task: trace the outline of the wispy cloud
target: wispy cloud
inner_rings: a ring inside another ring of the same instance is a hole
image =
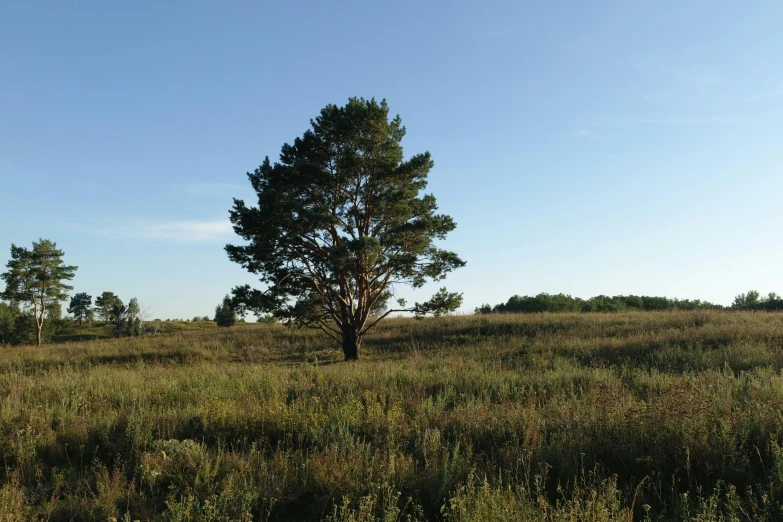
[[[208,241],[220,239],[230,236],[233,232],[231,223],[226,219],[206,221],[177,221],[165,223],[161,223],[148,226],[143,232],[146,237],[166,239],[172,239],[182,241]]]
[[[182,242],[206,242],[224,240],[230,237],[233,233],[232,224],[225,218],[212,220],[183,220],[141,223],[141,222],[90,223],[70,221],[60,221],[64,224],[83,232],[105,237],[147,240],[162,240]]]

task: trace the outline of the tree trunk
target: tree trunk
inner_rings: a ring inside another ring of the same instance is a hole
[[[40,346],[41,346],[42,342],[42,325],[38,325],[37,338],[37,345]]]
[[[362,339],[354,327],[350,325],[346,325],[343,329],[342,334],[342,345],[344,356],[346,361],[357,360],[359,356],[359,350]]]

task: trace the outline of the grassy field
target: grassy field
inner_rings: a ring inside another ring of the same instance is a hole
[[[111,339],[116,337],[116,327],[111,324],[106,324],[102,321],[95,321],[91,324],[75,325],[66,334],[56,334],[52,336],[51,342],[56,344],[60,343],[80,341],[91,341],[105,339]],[[146,324],[147,328],[155,328],[157,333],[163,334],[180,333],[194,330],[198,331],[217,327],[216,323],[212,321],[148,321]]]
[[[0,521],[248,521],[253,520],[428,521],[783,520],[783,313],[719,312],[638,313],[505,315],[386,321],[366,340],[360,362],[346,364],[325,338],[313,332],[254,324],[153,336],[0,350]]]

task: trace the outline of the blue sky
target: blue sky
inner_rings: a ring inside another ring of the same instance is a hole
[[[735,294],[751,289],[782,292],[783,96],[783,2],[735,2],[435,2],[4,2],[0,11],[0,262],[12,243],[29,246],[38,237],[53,239],[78,269],[74,290],[96,294],[111,289],[127,300],[134,295],[159,318],[208,315],[232,286],[255,280],[227,259],[222,246],[235,240],[226,217],[234,197],[253,201],[246,174],[302,133],[326,103],[344,104],[350,96],[385,98],[409,130],[404,143],[407,155],[429,149],[435,162],[428,188],[459,225],[445,244],[469,262],[447,279],[448,289],[464,292],[464,311],[518,294],[563,292],[582,297],[600,294],[649,294],[730,303]],[[426,298],[435,286],[400,293],[412,300]]]

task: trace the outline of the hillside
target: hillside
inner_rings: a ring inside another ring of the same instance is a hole
[[[384,321],[366,341],[359,362],[341,363],[342,353],[316,332],[253,324],[224,329],[185,330],[164,335],[0,349],[0,521],[65,520],[247,521],[252,520],[447,520],[451,521],[586,520],[774,520],[783,517],[783,313],[696,311],[603,314],[496,315]]]
[[[111,324],[105,324],[100,321],[96,321],[89,325],[85,323],[82,325],[74,324],[68,333],[64,334],[56,334],[52,336],[51,342],[56,344],[68,342],[90,341],[115,338],[115,326]],[[199,331],[212,328],[216,328],[216,323],[212,321],[192,321],[170,320],[168,321],[150,321],[146,323],[148,328],[154,328],[158,334],[166,334],[179,333],[189,331]]]

